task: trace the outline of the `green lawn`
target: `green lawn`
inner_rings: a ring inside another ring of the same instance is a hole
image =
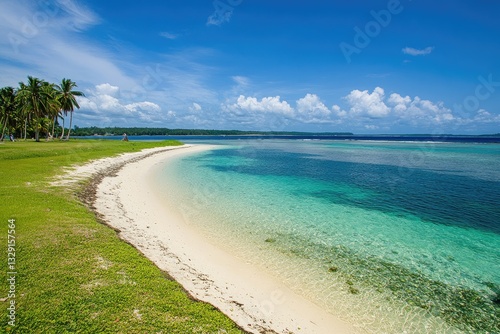
[[[0,285],[0,332],[21,333],[231,333],[242,333],[232,321],[209,304],[191,300],[178,283],[173,281],[133,247],[121,241],[113,230],[97,222],[94,214],[78,201],[76,195],[82,186],[66,190],[49,185],[53,178],[62,173],[62,167],[83,163],[89,160],[152,147],[181,144],[173,141],[163,142],[135,142],[72,140],[68,142],[7,142],[0,145],[0,227],[1,242],[0,270],[2,279]],[[8,235],[10,229],[15,232],[15,251],[15,264],[9,269],[8,256]],[[15,326],[9,325],[9,304],[15,300]],[[8,279],[15,275],[15,291],[11,290]],[[18,273],[4,278],[12,268]],[[15,219],[15,226],[9,226],[9,219]],[[7,298],[9,294],[15,294],[14,298]]]

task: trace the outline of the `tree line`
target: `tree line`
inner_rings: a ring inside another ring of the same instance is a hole
[[[143,135],[174,136],[179,135],[206,135],[219,136],[223,135],[227,136],[240,135],[274,135],[278,136],[289,135],[312,135],[313,133],[306,132],[280,131],[256,131],[234,130],[197,129],[176,129],[162,128],[140,127],[98,127],[94,126],[88,127],[81,127],[75,126],[73,133],[76,136],[92,136],[97,135],[102,136],[121,135],[125,133],[132,136]],[[334,132],[330,133],[320,133],[317,135],[352,135],[352,133],[342,132]]]
[[[141,135],[158,135],[162,136],[169,135],[236,135],[257,134],[261,134],[261,132],[253,131],[225,130],[192,129],[174,129],[154,127],[98,127],[94,126],[88,127],[81,127],[75,126],[73,132],[74,136],[89,136],[98,135],[102,136],[115,135],[122,135],[123,133],[134,136]]]
[[[19,87],[6,87],[0,88],[0,123],[2,131],[0,141],[4,140],[5,136],[12,136],[26,140],[28,137],[33,138],[38,142],[42,133],[48,139],[56,138],[69,140],[72,126],[72,117],[75,108],[79,109],[79,105],[76,99],[77,96],[85,96],[82,92],[75,90],[77,84],[71,80],[65,78],[58,84],[51,83],[41,79],[30,76],[28,76],[26,82],[19,82]],[[70,118],[68,131],[65,138],[65,131],[64,122],[69,113]],[[59,124],[59,118],[63,123],[62,127]]]

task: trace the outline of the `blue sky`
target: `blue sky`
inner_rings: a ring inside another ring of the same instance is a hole
[[[476,134],[500,133],[500,2],[489,0],[446,1],[408,0],[360,1],[221,0],[211,1],[189,0],[178,1],[158,0],[131,1],[71,0],[11,1],[1,0],[0,5],[0,86],[16,86],[30,74],[57,83],[63,78],[71,78],[87,96],[78,100],[82,108],[75,112],[74,123],[79,126],[137,126],[183,128],[316,131],[348,131],[358,133],[454,133]]]

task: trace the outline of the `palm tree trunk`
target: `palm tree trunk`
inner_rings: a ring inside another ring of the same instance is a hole
[[[27,124],[28,120],[26,117],[24,127],[24,141],[26,141],[27,135]]]
[[[65,123],[65,119],[62,117],[61,117],[63,121],[62,129],[62,133],[60,139],[63,140],[64,136],[65,129],[65,125],[64,125]]]
[[[49,137],[50,137],[54,138],[55,132],[54,134],[55,130],[55,125],[57,117],[56,115],[53,120],[52,129],[52,135],[51,137],[49,133]]]
[[[69,140],[70,136],[71,129],[72,125],[72,116],[73,112],[71,110],[70,113],[70,123],[68,131],[67,140]]]
[[[8,118],[9,117],[5,117],[5,123],[4,123],[1,137],[0,141],[4,141],[4,136],[7,124]]]
[[[35,141],[38,142],[40,141],[40,137],[39,139],[40,133],[40,120],[36,118],[35,119]]]
[[[2,135],[0,139],[0,141],[4,141],[4,136],[5,126],[4,129],[2,133]],[[0,122],[3,123],[3,117],[2,117]]]

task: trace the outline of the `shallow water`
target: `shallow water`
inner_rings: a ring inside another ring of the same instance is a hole
[[[178,159],[166,165],[161,176],[169,204],[185,216],[186,220],[241,257],[258,265],[284,281],[289,286],[339,316],[369,332],[378,333],[500,332],[500,309],[498,303],[500,284],[500,144],[383,142],[349,141],[242,140],[225,143],[215,150]]]

